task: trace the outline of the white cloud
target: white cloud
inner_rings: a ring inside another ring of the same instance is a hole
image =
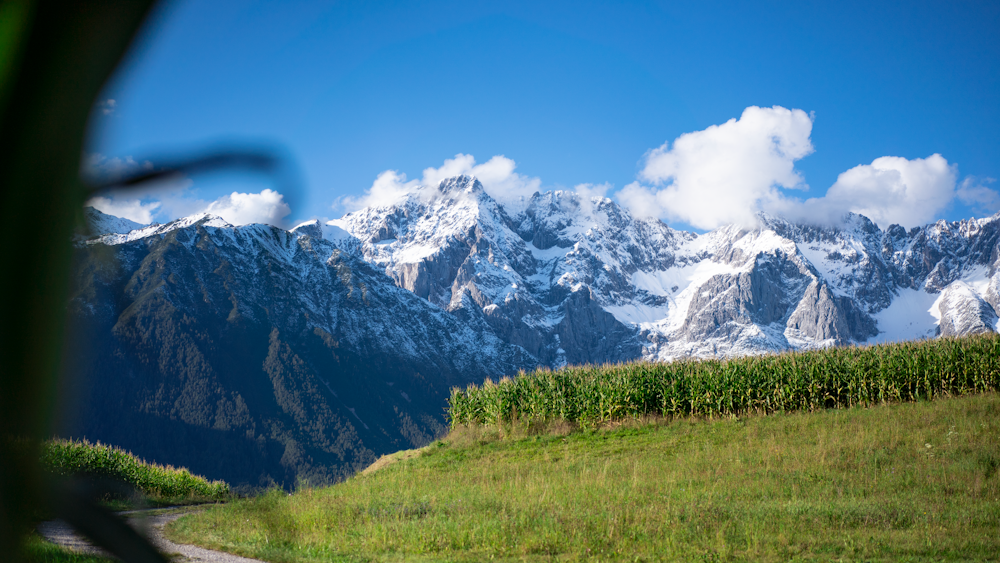
[[[804,201],[781,201],[766,211],[793,220],[824,224],[835,224],[849,211],[868,217],[883,229],[895,223],[910,228],[932,222],[950,205],[956,196],[957,167],[948,163],[939,153],[923,159],[910,159],[888,156],[875,159],[871,164],[859,165],[840,174],[835,184],[829,188],[825,196]],[[970,186],[967,197],[982,197],[986,196]]]
[[[290,214],[291,210],[280,193],[269,189],[266,189],[259,193],[242,193],[234,192],[211,203],[203,211],[219,216],[233,225],[242,225],[254,223],[262,223],[280,226],[283,218]]]
[[[184,213],[176,214],[177,210],[195,212],[201,209],[193,209],[191,205],[204,207],[205,202],[193,201],[183,195],[194,183],[187,177],[168,177],[123,189],[108,190],[88,200],[84,205],[93,207],[105,213],[143,223],[151,223],[159,216],[180,217]],[[99,183],[112,183],[132,174],[153,170],[154,166],[149,160],[138,162],[131,156],[110,158],[98,153],[86,154],[81,163],[81,176],[90,182]]]
[[[378,207],[390,205],[408,194],[416,191],[422,185],[416,180],[406,181],[406,175],[393,170],[388,170],[379,174],[371,187],[361,197],[344,197],[337,200],[336,206],[342,206],[349,211],[353,211],[367,207]]]
[[[782,189],[808,189],[801,174],[794,168],[794,162],[813,152],[811,140],[812,116],[799,109],[790,110],[776,106],[772,108],[747,107],[740,119],[679,136],[671,145],[666,144],[647,153],[638,181],[624,187],[616,196],[634,215],[682,221],[698,228],[709,229],[732,223],[753,224],[755,213],[763,211],[792,220],[822,224],[837,224],[848,211],[865,215],[883,228],[895,223],[908,228],[933,222],[956,199],[983,212],[992,213],[1000,209],[1000,194],[984,185],[992,181],[968,178],[956,187],[958,169],[939,154],[911,160],[901,157],[885,156],[843,172],[823,196],[802,201]]]
[[[1000,193],[983,185],[997,182],[992,178],[978,178],[970,176],[964,179],[958,187],[956,191],[957,198],[963,203],[973,208],[979,213],[987,215],[991,215],[1000,210]]]
[[[446,159],[440,168],[431,167],[424,169],[422,180],[408,180],[405,174],[390,169],[380,173],[371,187],[361,197],[346,197],[338,200],[337,205],[352,211],[371,206],[389,205],[408,194],[416,192],[419,188],[434,186],[444,179],[460,175],[470,175],[479,179],[487,193],[496,200],[507,206],[508,211],[513,211],[512,207],[523,205],[534,193],[540,191],[542,181],[536,177],[528,177],[515,172],[516,162],[502,155],[498,155],[481,164],[476,164],[474,156],[459,153],[453,159]]]
[[[140,223],[147,224],[153,222],[154,213],[161,207],[161,202],[148,200],[148,190],[123,190],[110,192],[89,199],[85,204],[107,214],[128,219]],[[92,153],[84,156],[81,163],[81,176],[90,181],[102,183],[118,181],[126,175],[142,171],[152,170],[153,166],[150,161],[137,162],[131,155],[124,158],[110,157],[97,153]],[[107,100],[98,104],[102,106],[109,102],[112,109],[115,105],[113,100]]]
[[[486,162],[477,165],[473,156],[459,153],[455,158],[446,160],[440,168],[428,168],[423,171],[423,185],[428,186],[435,185],[444,179],[458,175],[471,175],[479,179],[487,193],[496,200],[508,206],[522,204],[541,188],[541,180],[536,177],[528,177],[515,172],[516,162],[502,155],[496,155]]]
[[[143,224],[153,223],[153,214],[160,206],[161,202],[144,202],[135,198],[118,198],[98,196],[88,200],[85,205],[96,209],[106,214],[131,220]]]
[[[893,223],[909,228],[931,222],[954,200],[958,168],[950,164],[939,154],[934,154],[924,159],[909,159],[889,156],[877,158],[869,165],[859,165],[840,174],[836,182],[822,199],[829,213],[850,211],[864,215],[884,229]]]
[[[636,182],[624,187],[617,197],[633,214],[683,221],[699,228],[710,229],[732,223],[752,224],[757,210],[786,199],[778,188],[806,188],[802,177],[794,168],[794,162],[813,152],[810,137],[813,119],[802,110],[779,107],[765,108],[752,106],[745,109],[740,118],[699,131],[683,134],[675,140],[647,153],[644,166],[638,177],[647,184]]]
[[[189,177],[171,176],[130,188],[110,190],[90,199],[85,203],[105,213],[143,223],[150,223],[155,220],[166,221],[205,212],[220,216],[228,222],[235,225],[263,223],[281,226],[284,218],[291,212],[281,193],[268,189],[255,193],[244,193],[234,192],[211,202],[196,198],[190,190],[194,183]],[[95,153],[85,156],[81,168],[82,176],[96,182],[113,182],[133,173],[155,169],[150,161],[137,162],[130,156],[122,158],[109,158],[100,154]]]
[[[592,184],[587,183],[574,186],[573,190],[585,199],[588,200],[597,197],[601,198],[605,197],[607,193],[613,186],[609,183],[597,184]]]

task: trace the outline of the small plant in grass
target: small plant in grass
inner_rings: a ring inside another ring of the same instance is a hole
[[[118,447],[86,441],[54,439],[43,444],[41,451],[42,467],[57,475],[73,475],[99,479],[106,478],[122,481],[134,487],[154,503],[166,503],[215,501],[228,499],[230,492],[228,484],[222,481],[209,481],[202,477],[190,473],[187,469],[148,463]]]

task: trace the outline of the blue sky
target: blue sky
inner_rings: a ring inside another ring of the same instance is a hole
[[[479,165],[500,154],[516,163],[516,172],[487,187],[497,194],[515,185],[551,189],[589,184],[635,209],[649,209],[672,225],[707,229],[736,217],[700,208],[694,192],[809,219],[862,208],[888,222],[921,222],[928,218],[957,219],[999,210],[1000,147],[1000,4],[985,2],[839,2],[835,3],[649,2],[613,3],[579,2],[229,2],[201,0],[163,3],[94,112],[88,150],[95,165],[111,168],[130,157],[139,164],[163,155],[231,142],[281,145],[298,166],[301,191],[245,176],[196,178],[158,193],[112,195],[103,200],[104,207],[159,221],[207,208],[228,209],[240,202],[228,194],[284,189],[244,203],[283,225],[314,217],[333,218],[374,199],[368,192],[381,173],[396,170],[394,189],[404,191],[458,154],[473,156]],[[779,158],[761,170],[756,155],[778,150]],[[685,133],[700,133],[688,138],[690,150],[673,142]],[[752,126],[747,107],[764,108]]]

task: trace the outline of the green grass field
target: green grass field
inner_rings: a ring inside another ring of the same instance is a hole
[[[496,426],[465,426],[413,456],[331,487],[301,490],[290,496],[279,491],[217,507],[174,522],[167,531],[175,539],[272,561],[788,561],[884,561],[996,560],[1000,550],[1000,395],[989,393],[940,400],[762,416],[634,421],[609,428],[501,439]]]

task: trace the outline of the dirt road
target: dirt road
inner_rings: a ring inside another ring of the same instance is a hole
[[[149,537],[162,553],[169,555],[180,554],[180,562],[207,563],[263,563],[256,560],[185,544],[177,544],[165,538],[162,528],[170,522],[199,508],[165,511],[138,511],[129,513],[128,518],[130,523]],[[64,522],[56,520],[45,522],[39,526],[38,531],[40,535],[53,542],[78,552],[107,555],[104,551],[90,544],[86,540],[79,536]]]

